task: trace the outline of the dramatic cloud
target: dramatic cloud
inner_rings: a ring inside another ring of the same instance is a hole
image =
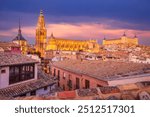
[[[122,36],[125,31],[128,37],[133,37],[136,33],[140,39],[140,43],[143,44],[150,44],[148,41],[148,40],[150,36],[150,31],[137,30],[125,29],[114,29],[111,25],[105,24],[85,23],[76,23],[71,24],[67,23],[56,23],[54,24],[47,24],[47,29],[48,37],[53,33],[55,37],[59,38],[74,39],[80,40],[81,39],[85,40],[94,39],[98,40],[99,43],[101,43],[104,37],[104,36],[108,39],[118,38]],[[31,43],[34,43],[35,39],[35,26],[26,26],[22,28],[22,32],[24,37]],[[14,37],[8,40],[12,40],[17,34],[17,32],[18,28],[14,28],[14,29],[2,31],[0,31],[0,36],[5,37]],[[4,37],[3,40],[4,41],[5,41]]]
[[[150,1],[148,0],[89,0],[32,0],[0,0],[0,41],[6,41],[11,40],[15,37],[17,33],[18,23],[19,19],[21,19],[22,29],[23,34],[25,38],[27,38],[30,43],[34,43],[35,37],[35,29],[40,9],[43,9],[47,27],[48,31],[48,35],[50,35],[52,31],[56,37],[64,38],[77,39],[92,39],[90,38],[98,39],[100,43],[105,35],[108,38],[119,38],[125,30],[129,36],[133,37],[134,34],[137,34],[140,39],[140,44],[150,44],[150,15],[148,15],[150,11],[150,6],[149,8]]]

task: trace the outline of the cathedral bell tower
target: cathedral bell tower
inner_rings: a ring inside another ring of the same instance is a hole
[[[42,57],[46,56],[45,55],[46,42],[47,34],[47,30],[45,26],[45,22],[44,17],[42,9],[40,12],[40,16],[39,16],[37,25],[36,30],[36,43],[35,44],[36,52],[40,52],[41,56]]]

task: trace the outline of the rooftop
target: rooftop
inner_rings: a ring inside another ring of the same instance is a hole
[[[95,60],[91,61],[83,60],[84,61],[78,60],[65,60],[67,61],[63,61],[55,62],[54,61],[53,66],[69,71],[73,72],[78,74],[85,75],[98,79],[106,81],[115,80],[113,79],[118,79],[131,78],[137,75],[148,75],[150,72],[150,66],[149,64],[133,63],[122,62],[108,61],[100,61],[102,60],[94,61]]]
[[[143,86],[143,82],[141,82],[134,84],[128,84],[134,86],[132,89],[126,89],[122,88],[127,86],[122,85],[124,86],[119,87],[121,86],[110,87],[112,86],[106,87],[102,87],[90,89],[81,89],[70,91],[54,92],[57,94],[53,96],[39,96],[41,97],[36,96],[22,97],[18,97],[15,99],[26,100],[59,100],[57,99],[64,100],[97,100],[146,100],[150,100],[150,82],[145,82],[144,83],[145,85],[145,83],[147,84],[146,86],[144,85]],[[135,91],[135,86],[137,87]]]
[[[108,39],[104,38],[104,40],[111,41],[116,41],[114,40],[118,41],[116,40],[121,40],[123,36],[124,37],[126,37],[126,33],[125,35],[124,33],[122,37],[118,38],[114,39]],[[126,38],[130,39],[133,39],[138,38],[136,36],[131,38],[129,37]]]
[[[9,53],[1,52],[0,55],[0,67],[3,66],[7,66],[21,64],[33,63],[37,63],[37,61],[33,59],[31,59],[31,58],[24,55],[19,54]]]
[[[9,47],[20,47],[18,44],[10,42],[0,42],[0,47],[3,47],[1,48],[6,47],[4,48]]]
[[[65,98],[69,99],[72,99],[76,97],[76,95],[75,91],[65,91],[63,92],[59,92],[58,91],[57,96],[61,98],[59,99],[67,99]]]
[[[121,40],[121,38],[116,38],[118,39],[105,39],[103,40],[112,41],[116,41],[114,40],[118,41],[116,40]]]
[[[19,24],[18,35],[12,40],[14,41],[19,40],[26,41],[26,39],[22,36],[21,29],[20,22],[19,20]]]
[[[14,85],[4,88],[0,89],[0,99],[7,98],[5,99],[10,98],[10,99],[12,98],[20,95],[25,94],[29,92],[34,91],[38,89],[42,88],[46,86],[52,85],[56,83],[56,81],[54,81],[51,79],[47,77],[41,77],[41,76],[40,74],[38,79],[31,80],[24,82],[22,82],[18,84]]]
[[[49,38],[49,39],[53,39],[57,41],[65,41],[72,42],[70,41],[79,42],[87,42],[92,41],[96,42],[97,41],[93,39],[91,40],[84,40],[72,39],[59,38],[55,37],[53,34],[53,32],[50,37]]]

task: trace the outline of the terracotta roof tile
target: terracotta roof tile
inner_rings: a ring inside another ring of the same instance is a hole
[[[87,75],[88,76],[102,80],[107,81],[111,80],[118,79],[130,78],[125,76],[132,76],[141,74],[145,71],[150,69],[150,65],[146,64],[136,63],[116,62],[112,61],[94,61],[83,60],[85,61],[73,60],[67,60],[65,61],[54,62],[53,65],[53,66],[69,71],[79,74]]]
[[[77,97],[76,96],[76,92],[74,91],[65,91],[63,92],[58,92],[58,98],[63,99],[69,99]]]
[[[22,83],[7,87],[7,88],[0,89],[0,95],[2,96],[11,97],[15,97],[20,95],[23,94],[36,90],[40,88],[42,88],[49,85],[55,84],[55,81],[51,80],[50,78],[48,79],[40,78],[42,79],[37,79],[28,81],[26,82],[22,82]]]
[[[77,90],[78,95],[82,97],[87,96],[93,96],[98,95],[98,90],[95,88],[91,88],[93,89],[81,89]]]
[[[118,87],[114,86],[109,86],[107,87],[101,87],[99,88],[101,92],[101,93],[105,94],[114,93],[120,93],[120,91]]]
[[[11,53],[0,52],[0,66],[6,66],[20,64],[33,63],[37,63],[37,61],[31,58],[24,55]]]

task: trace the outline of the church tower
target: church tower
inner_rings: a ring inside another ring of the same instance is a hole
[[[44,17],[42,9],[40,12],[40,16],[39,16],[37,25],[36,30],[36,45],[35,43],[36,52],[40,52],[42,58],[43,56],[44,58],[45,53],[46,43],[47,34],[47,30],[45,26],[45,22]]]
[[[21,53],[25,55],[26,53],[27,55],[27,41],[22,35],[21,28],[20,21],[19,19],[19,24],[18,35],[11,41],[14,43],[18,44],[19,45],[21,49]]]

